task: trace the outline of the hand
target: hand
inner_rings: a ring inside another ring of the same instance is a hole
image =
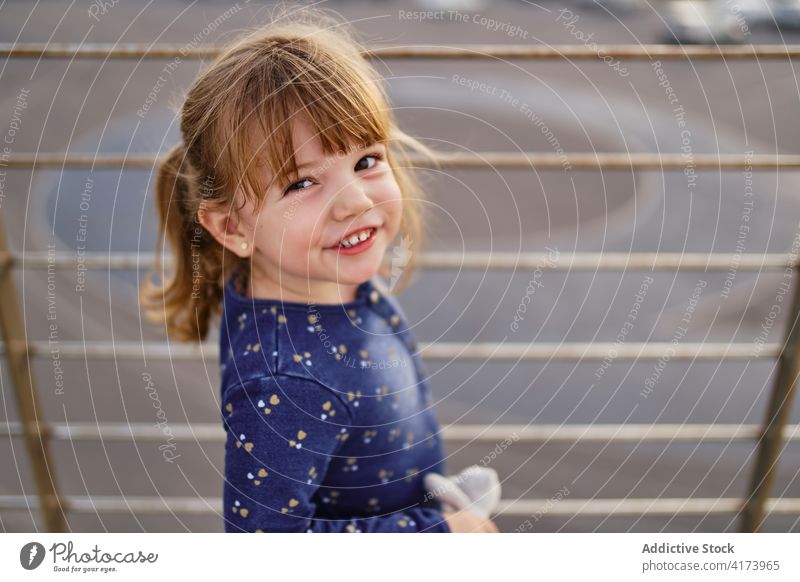
[[[448,525],[453,533],[499,533],[499,530],[493,521],[468,510],[462,510],[455,512],[444,511],[442,513]]]

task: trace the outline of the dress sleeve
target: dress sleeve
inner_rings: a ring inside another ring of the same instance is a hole
[[[309,380],[280,375],[251,380],[224,391],[221,406],[226,438],[223,496],[225,532],[451,532],[440,511],[430,508],[414,508],[384,516],[332,520],[317,516],[313,496],[324,480],[332,457],[336,455],[344,441],[343,435],[351,432],[352,417],[349,409],[333,390]]]

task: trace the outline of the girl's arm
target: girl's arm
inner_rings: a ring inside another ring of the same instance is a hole
[[[344,435],[352,432],[352,417],[349,409],[333,390],[313,381],[289,376],[278,375],[247,381],[224,392],[222,406],[222,415],[227,434],[223,499],[226,532],[450,532],[441,512],[427,508],[414,508],[385,516],[343,520],[322,519],[315,515],[317,506],[311,499],[325,477],[332,456],[338,454]]]

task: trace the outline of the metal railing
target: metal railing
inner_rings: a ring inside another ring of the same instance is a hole
[[[786,336],[781,343],[759,345],[759,355],[778,359],[778,369],[763,425],[451,425],[443,427],[444,441],[495,442],[514,433],[521,442],[711,442],[756,441],[759,447],[746,498],[568,499],[547,510],[553,515],[615,515],[740,514],[742,531],[759,531],[766,514],[800,514],[800,498],[773,499],[769,496],[782,443],[800,442],[800,425],[786,425],[799,372],[800,340],[800,285],[795,281]],[[202,498],[83,497],[60,494],[49,450],[51,441],[156,439],[164,436],[155,426],[131,423],[51,423],[42,418],[31,369],[31,358],[47,356],[47,342],[27,340],[12,275],[13,269],[71,268],[77,259],[72,255],[10,252],[4,229],[0,223],[0,325],[4,341],[0,347],[7,360],[21,422],[0,424],[0,434],[24,440],[32,464],[37,496],[0,496],[0,509],[40,508],[49,531],[66,531],[66,512],[216,513],[222,500]],[[597,59],[597,50],[619,59],[728,60],[790,59],[800,57],[800,46],[601,46],[596,49],[583,46],[476,45],[452,47],[380,47],[366,52],[371,59]],[[605,358],[613,345],[620,359],[658,359],[670,345],[676,359],[745,360],[752,358],[754,343],[627,343],[623,345],[604,343],[440,343],[418,345],[423,356],[428,359],[509,360],[588,360]],[[558,270],[726,270],[735,256],[713,253],[575,253],[550,263],[537,253],[443,253],[424,254],[418,261],[422,269],[513,269],[531,267]],[[682,155],[635,153],[569,153],[562,155],[531,153],[480,152],[442,155],[442,166],[457,168],[480,167],[562,169],[565,156],[574,169],[684,169],[686,161]],[[200,59],[216,56],[216,47],[187,48],[175,45],[0,44],[0,58],[155,59],[171,58]],[[217,354],[217,345],[192,346],[149,343],[60,342],[60,358],[120,358],[191,359]],[[75,153],[14,154],[3,167],[22,169],[63,168],[153,168],[157,158],[149,154],[87,156]],[[746,161],[753,170],[800,169],[800,155],[754,156],[695,154],[692,161],[695,170],[717,170],[743,167]],[[153,257],[116,253],[81,256],[81,264],[88,269],[152,269]],[[738,270],[798,269],[796,256],[772,253],[735,255]],[[172,425],[172,434],[179,440],[222,442],[221,427],[215,424]],[[541,509],[544,499],[502,500],[499,514],[526,517]]]

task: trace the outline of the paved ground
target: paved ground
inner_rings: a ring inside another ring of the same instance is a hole
[[[401,121],[409,132],[443,149],[554,152],[554,137],[565,151],[678,152],[683,145],[695,153],[795,153],[798,149],[797,74],[786,62],[665,62],[662,74],[648,63],[625,63],[627,76],[602,62],[437,62],[387,62],[384,71]],[[426,176],[433,224],[431,243],[436,250],[581,251],[737,252],[788,252],[798,231],[798,173],[698,172],[693,178],[680,172],[576,171],[563,172],[462,170]],[[429,362],[429,372],[443,422],[512,423],[760,423],[774,369],[764,357],[744,363],[668,363],[648,399],[639,394],[655,363],[616,361],[598,378],[598,363]],[[169,77],[154,106],[141,119],[137,115],[166,62],[21,60],[1,64],[0,132],[12,127],[15,105],[24,101],[12,152],[158,152],[178,139],[170,107],[197,72],[197,63],[185,61]],[[545,273],[518,332],[508,327],[534,273],[425,272],[401,299],[421,341],[614,341],[636,301],[645,273]],[[504,497],[549,499],[566,486],[570,498],[671,497],[736,497],[745,493],[754,446],[739,442],[718,444],[563,445],[515,443],[492,463],[504,480]],[[76,248],[82,194],[90,189],[87,251],[153,251],[155,231],[149,171],[95,171],[87,189],[87,170],[9,172],[0,204],[14,250],[44,251],[50,243],[65,252]],[[329,2],[352,20],[371,44],[577,43],[591,33],[598,43],[660,42],[664,25],[649,9],[612,16],[578,3],[568,7],[579,18],[567,26],[559,4],[497,2],[462,20],[420,21],[407,18],[408,2]],[[119,360],[64,363],[65,394],[56,395],[51,362],[38,360],[34,371],[48,420],[155,422],[141,373],[150,372],[170,423],[217,422],[217,365],[211,359],[198,363]],[[218,42],[266,16],[267,10],[257,3],[185,2],[119,2],[93,20],[85,7],[64,2],[0,4],[0,42],[191,42]],[[220,496],[222,451],[218,443],[182,443],[180,466],[164,463],[154,442],[60,443],[53,446],[60,489],[69,495]],[[736,272],[729,296],[723,292],[728,273],[657,273],[626,341],[669,341],[676,335],[698,280],[706,282],[683,341],[754,341],[774,301],[782,274]],[[76,272],[66,271],[56,281],[58,341],[132,341],[164,339],[139,323],[135,273],[89,273],[85,292],[75,292]],[[732,516],[582,518],[544,514],[535,531],[734,531]],[[75,514],[69,520],[74,531],[221,531],[219,517]],[[17,274],[30,338],[46,340],[48,297],[44,272]],[[0,442],[0,494],[33,493],[22,443]],[[799,449],[791,444],[782,459],[775,489],[777,495],[800,498]],[[480,461],[493,446],[452,444],[452,470]],[[4,531],[26,531],[38,526],[27,512],[9,511],[0,515]],[[800,531],[798,516],[772,516],[766,531]],[[2,417],[17,419],[13,398],[3,367]],[[453,79],[477,80],[498,91],[470,91]],[[217,32],[204,36],[202,28],[230,10]],[[777,32],[759,31],[754,42],[781,42]],[[498,523],[509,532],[525,518],[499,517]],[[774,325],[767,341],[780,341],[784,320]],[[669,103],[665,87],[671,87],[678,102]],[[784,33],[785,42],[798,42],[798,36]],[[800,422],[796,403],[790,421]],[[513,95],[517,106],[497,95]]]

